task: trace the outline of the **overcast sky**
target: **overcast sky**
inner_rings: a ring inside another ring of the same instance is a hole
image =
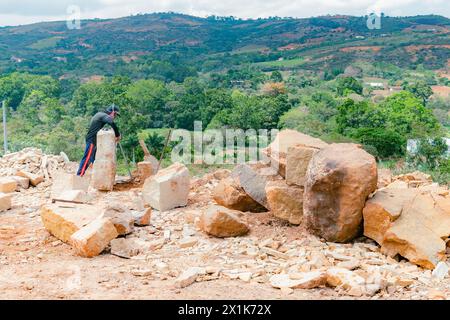
[[[111,18],[127,16],[132,14],[171,11],[200,16],[214,15],[228,16],[232,15],[243,18],[253,18],[275,16],[308,17],[329,14],[345,14],[361,16],[371,12],[383,12],[391,16],[403,16],[425,14],[437,14],[450,17],[450,0],[444,0],[0,0],[0,26],[26,24],[43,21],[66,20],[68,16],[67,10],[70,5],[76,5],[81,9],[81,19],[94,18]]]

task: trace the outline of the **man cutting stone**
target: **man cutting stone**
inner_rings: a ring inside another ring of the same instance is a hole
[[[108,124],[113,128],[116,138],[116,142],[119,142],[121,137],[117,126],[114,122],[115,116],[120,116],[119,107],[113,104],[112,104],[103,112],[99,112],[93,116],[91,120],[89,129],[86,138],[86,146],[83,158],[81,161],[77,174],[79,176],[84,176],[85,172],[89,167],[95,160],[96,149],[97,141],[97,134],[104,126]]]

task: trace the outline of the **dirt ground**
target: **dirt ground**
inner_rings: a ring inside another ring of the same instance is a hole
[[[14,193],[12,210],[0,214],[0,299],[195,299],[403,299],[426,299],[449,295],[450,280],[436,284],[427,280],[430,273],[405,262],[389,261],[390,265],[408,269],[418,276],[414,284],[408,287],[382,291],[370,297],[365,296],[359,297],[349,296],[341,289],[323,287],[309,290],[297,289],[287,293],[272,287],[263,276],[287,267],[287,262],[267,257],[261,260],[249,256],[244,252],[252,244],[257,244],[267,239],[278,241],[284,246],[309,250],[323,246],[329,249],[334,246],[323,243],[307,234],[301,227],[290,226],[271,217],[269,213],[253,214],[250,218],[251,233],[246,236],[232,239],[219,239],[210,237],[197,230],[188,222],[202,207],[210,202],[209,190],[213,187],[207,184],[204,188],[191,195],[189,206],[165,213],[153,212],[151,227],[136,228],[133,236],[153,240],[164,236],[164,231],[171,230],[171,238],[162,248],[131,259],[125,259],[112,255],[107,251],[97,257],[90,259],[78,257],[70,246],[53,237],[44,229],[40,217],[40,206],[49,202],[49,188],[36,188]],[[247,282],[232,277],[207,277],[181,290],[174,286],[175,278],[189,266],[218,266],[222,269],[249,270],[263,275]],[[199,244],[192,248],[181,249],[177,243],[186,225],[190,227]],[[98,195],[97,204],[113,199],[125,202],[130,201],[130,193],[119,187],[119,191]],[[353,250],[353,244],[336,246],[339,250]],[[373,244],[367,244],[368,248],[375,248],[370,257],[380,255]],[[297,243],[304,243],[304,248]]]

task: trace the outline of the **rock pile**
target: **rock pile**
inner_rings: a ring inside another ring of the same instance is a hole
[[[219,204],[234,210],[254,212],[261,212],[264,207],[275,216],[297,226],[304,220],[309,230],[329,241],[344,242],[351,240],[361,233],[362,221],[362,210],[368,195],[375,191],[377,184],[377,170],[375,158],[354,144],[328,144],[320,140],[292,130],[280,131],[274,142],[264,151],[271,163],[240,164],[232,171],[231,176],[220,183],[214,191],[214,200]]]
[[[13,153],[7,154],[0,158],[0,176],[16,176],[18,171],[21,171],[39,177],[41,177],[46,180],[51,179],[56,172],[65,168],[65,167],[69,162],[69,160],[63,152],[59,155],[48,155],[43,153],[42,150],[34,148],[26,148],[21,151]]]

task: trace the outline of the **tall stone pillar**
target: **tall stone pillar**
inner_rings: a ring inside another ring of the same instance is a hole
[[[115,135],[113,131],[100,130],[97,135],[97,147],[96,158],[93,166],[92,183],[92,187],[98,190],[103,191],[112,191],[114,186],[116,173],[116,148]]]

